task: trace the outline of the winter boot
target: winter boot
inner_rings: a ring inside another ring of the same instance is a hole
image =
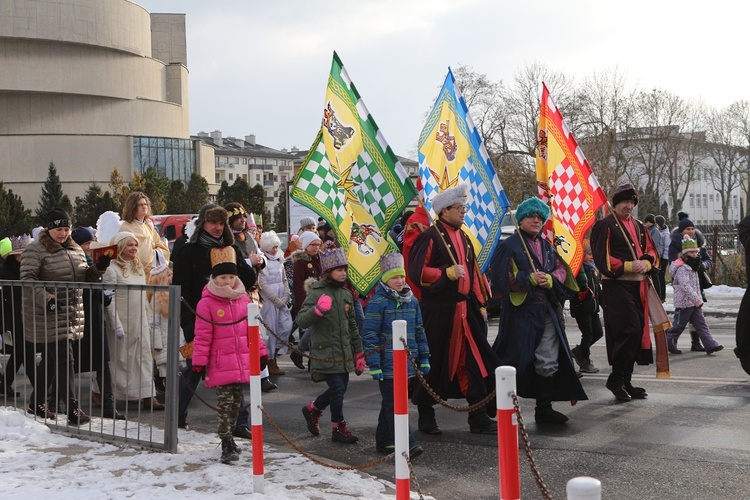
[[[346,421],[342,421],[338,423],[332,423],[332,441],[335,442],[347,444],[352,444],[358,442],[358,437],[351,433],[351,432],[347,427]]]
[[[78,426],[83,425],[89,422],[90,420],[89,416],[78,406],[78,402],[74,400],[70,405],[71,411],[68,412],[68,422],[72,425]]]
[[[668,352],[672,354],[682,354],[682,350],[678,349],[677,346],[677,339],[675,338],[669,338],[668,336],[667,340]]]
[[[638,387],[633,386],[631,382],[633,366],[631,365],[624,375],[624,387],[626,391],[632,399],[644,399],[647,397],[647,393],[644,388]]]
[[[591,360],[586,358],[580,366],[580,372],[587,373],[598,373],[600,370],[594,366]]]
[[[292,351],[290,355],[290,358],[296,367],[302,370],[305,370],[305,366],[303,362],[303,356],[299,353],[296,351]]]
[[[470,432],[476,434],[497,434],[497,423],[488,416],[485,409],[481,409],[472,412],[469,414],[468,421],[470,428]]]
[[[419,420],[418,421],[418,428],[421,432],[432,435],[436,435],[443,434],[437,423],[435,417],[435,411],[433,406],[420,404],[418,407]]]
[[[239,454],[235,450],[236,445],[230,435],[226,437],[222,438],[221,443],[222,452],[220,460],[223,464],[228,464],[234,461],[239,461]]]
[[[319,435],[320,430],[319,425],[319,419],[322,414],[322,410],[315,407],[312,401],[302,409],[303,416],[304,416],[307,423],[307,428],[311,434],[315,436]]]
[[[580,347],[578,344],[577,346],[571,349],[571,354],[575,361],[579,366],[580,368],[584,363],[584,359],[580,351]]]
[[[285,371],[278,367],[277,361],[274,357],[274,359],[269,359],[267,365],[269,372],[270,375],[285,375]]]
[[[567,416],[553,409],[551,405],[554,391],[554,379],[552,376],[548,377],[543,377],[539,374],[535,374],[534,382],[537,390],[537,395],[535,413],[535,421],[538,423],[563,424],[569,420]]]
[[[265,377],[261,379],[261,391],[265,393],[269,393],[278,388],[278,386],[274,383],[270,381],[268,377]]]
[[[610,390],[615,396],[617,400],[624,401],[630,401],[631,397],[628,393],[624,386],[625,382],[624,378],[626,370],[625,365],[621,362],[615,362],[612,366],[612,371],[606,383],[606,388]]]
[[[237,445],[233,438],[234,437],[228,437],[229,440],[233,450],[238,456],[240,455],[242,451],[240,447]]]
[[[125,416],[118,411],[115,406],[115,398],[112,391],[110,371],[108,365],[105,364],[101,372],[97,372],[97,384],[102,392],[101,397],[102,414],[103,418],[107,418],[119,420],[124,420]]]
[[[696,352],[705,352],[706,350],[702,344],[699,337],[698,333],[694,330],[690,329],[691,345],[691,351]]]

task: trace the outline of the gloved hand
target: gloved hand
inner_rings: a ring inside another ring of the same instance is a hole
[[[115,334],[117,339],[123,339],[125,336],[125,332],[122,326],[117,326],[115,330]]]
[[[384,378],[382,370],[380,367],[370,367],[369,371],[371,376],[372,376],[373,380],[378,381],[382,381]]]
[[[586,300],[587,298],[591,297],[591,291],[588,287],[582,291],[578,292],[577,297],[578,295],[578,300],[582,302]]]
[[[261,356],[260,359],[260,369],[261,371],[265,369],[267,365],[268,361],[268,357],[267,355],[265,356]]]
[[[111,259],[108,255],[101,255],[97,261],[96,264],[96,269],[100,271],[105,271],[108,267],[110,265]]]
[[[202,373],[205,368],[204,366],[198,365],[192,365],[192,370],[197,373]]]
[[[364,372],[366,365],[365,360],[362,352],[358,352],[360,353],[355,353],[355,373],[358,377],[360,375]]]
[[[431,368],[429,361],[429,359],[423,358],[424,359],[420,359],[420,371],[423,376],[428,374]]]
[[[56,309],[56,300],[53,298],[47,302],[46,307],[48,312],[54,312]]]
[[[314,305],[314,310],[317,315],[321,317],[327,312],[331,309],[332,303],[332,298],[326,295],[322,295],[318,300],[315,306]]]

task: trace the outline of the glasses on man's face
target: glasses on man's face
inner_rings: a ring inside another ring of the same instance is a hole
[[[459,211],[461,213],[465,213],[468,211],[469,207],[466,205],[454,205],[449,208],[451,209],[455,209]]]

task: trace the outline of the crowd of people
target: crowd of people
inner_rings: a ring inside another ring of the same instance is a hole
[[[59,208],[50,212],[46,225],[33,237],[0,240],[0,279],[25,281],[99,282],[113,289],[3,287],[3,329],[11,332],[15,343],[0,386],[6,395],[19,397],[12,384],[21,365],[34,387],[27,411],[51,420],[62,406],[73,426],[89,421],[76,393],[74,373],[93,372],[96,383],[93,398],[104,418],[125,419],[118,409],[119,402],[134,401],[151,412],[165,409],[156,395],[166,387],[169,313],[167,292],[118,285],[180,285],[181,368],[179,372],[178,427],[188,428],[188,407],[200,382],[216,389],[219,408],[218,429],[224,464],[237,461],[240,450],[233,438],[251,439],[250,418],[241,386],[250,380],[246,320],[248,302],[258,302],[263,327],[270,331],[261,345],[262,391],[278,389],[269,377],[286,375],[277,360],[287,354],[294,365],[328,387],[302,407],[303,420],[310,434],[320,436],[320,418],[330,409],[331,440],[346,445],[359,441],[344,417],[344,401],[351,372],[368,374],[378,385],[382,399],[375,437],[377,451],[390,454],[394,449],[392,321],[407,321],[407,347],[418,368],[409,365],[410,397],[418,412],[418,431],[432,435],[441,434],[434,398],[467,400],[469,432],[495,435],[494,368],[505,364],[516,367],[518,395],[536,400],[535,421],[541,424],[563,425],[569,417],[551,405],[564,400],[573,404],[588,399],[579,379],[583,374],[600,372],[591,359],[591,346],[604,337],[611,372],[605,384],[619,402],[647,398],[647,391],[632,384],[633,368],[654,362],[649,319],[649,293],[665,302],[667,275],[672,279],[675,310],[673,325],[666,332],[668,353],[679,356],[679,335],[691,324],[691,350],[712,354],[724,349],[711,335],[702,311],[711,263],[704,237],[684,212],[672,231],[662,215],[647,214],[642,222],[633,215],[639,196],[634,186],[625,183],[613,192],[610,214],[596,222],[583,244],[583,263],[576,275],[541,233],[551,209],[535,196],[517,205],[517,232],[498,244],[487,273],[480,271],[475,246],[462,228],[471,196],[465,184],[442,191],[430,201],[436,218],[432,223],[423,207],[403,214],[389,233],[399,250],[380,256],[380,281],[363,297],[349,282],[346,250],[339,247],[330,223],[305,216],[284,249],[276,232],[268,231],[239,203],[204,205],[171,249],[151,224],[150,200],[138,191],[130,194],[121,213],[102,216],[96,228],[73,227],[70,216]],[[486,305],[492,290],[500,294],[500,323],[493,345],[489,343]],[[580,343],[570,347],[563,312],[566,302],[581,331]],[[409,429],[409,447],[412,458],[424,452]],[[115,258],[94,249],[116,246]],[[415,381],[419,375],[431,390]]]

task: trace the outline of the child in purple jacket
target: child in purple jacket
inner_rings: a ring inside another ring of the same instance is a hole
[[[200,374],[205,368],[205,387],[216,387],[218,406],[221,410],[218,414],[218,431],[222,447],[221,462],[226,464],[239,460],[240,449],[233,440],[232,431],[236,413],[241,406],[242,384],[250,381],[250,366],[247,321],[247,306],[250,301],[242,281],[237,278],[236,251],[231,247],[212,248],[210,254],[212,267],[211,278],[204,288],[201,300],[197,303],[192,369]],[[260,336],[261,370],[265,367],[268,358],[267,349]]]
[[[704,302],[702,298],[698,274],[698,268],[702,265],[696,240],[687,237],[682,240],[682,251],[679,256],[670,266],[670,271],[674,293],[673,297],[675,310],[675,316],[673,326],[666,331],[668,350],[671,354],[682,354],[681,350],[677,348],[677,340],[689,322],[694,325],[707,354],[711,354],[722,350],[723,346],[713,339],[706,323],[702,309]]]

